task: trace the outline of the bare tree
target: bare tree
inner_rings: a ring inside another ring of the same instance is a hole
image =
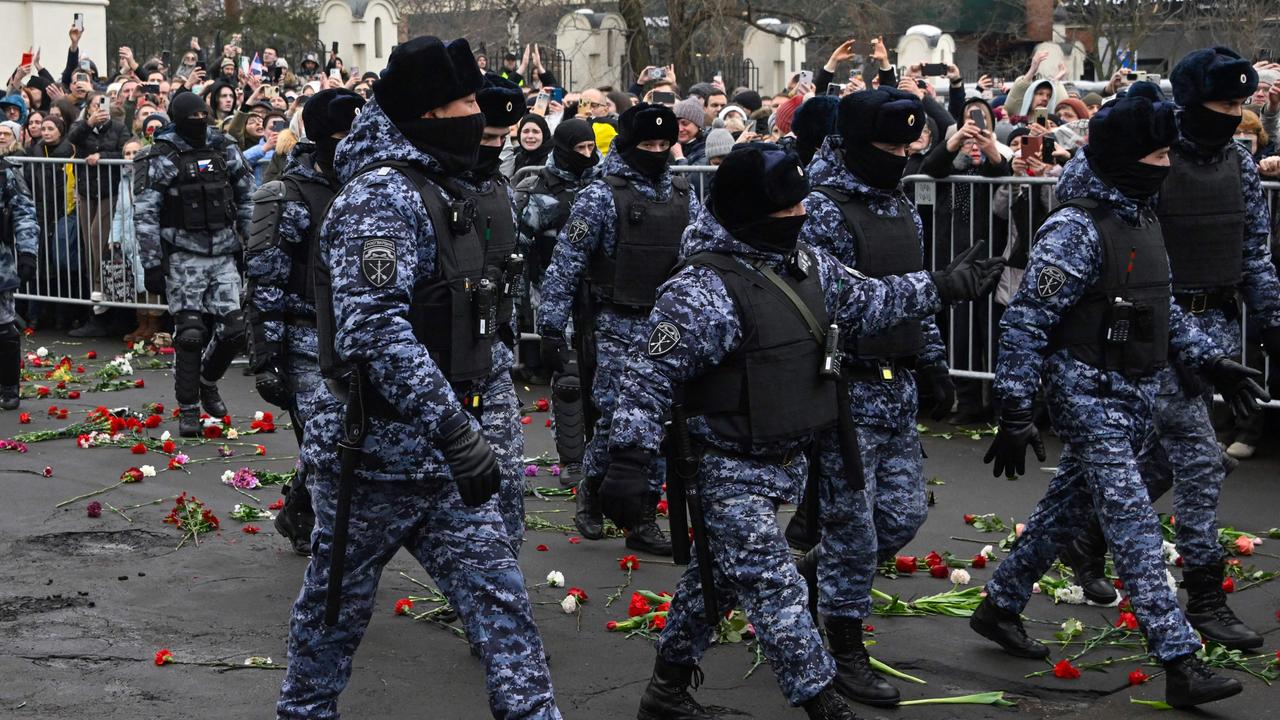
[[[1207,32],[1211,42],[1233,48],[1247,58],[1251,58],[1258,50],[1267,48],[1268,40],[1280,34],[1280,5],[1274,0],[1218,0],[1218,2],[1197,8],[1198,21]]]
[[[1117,55],[1117,50],[1135,50],[1153,35],[1182,23],[1192,14],[1193,4],[1179,0],[1063,0],[1062,7],[1067,10],[1070,25],[1075,26],[1075,36],[1085,47],[1087,56],[1101,78],[1108,77],[1121,67],[1123,59]]]

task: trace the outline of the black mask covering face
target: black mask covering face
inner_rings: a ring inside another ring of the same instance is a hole
[[[174,122],[176,132],[181,138],[194,148],[200,148],[205,146],[207,137],[208,123],[203,118],[186,118]]]
[[[329,137],[324,137],[313,140],[316,147],[315,156],[315,160],[324,167],[331,168],[333,164],[336,152],[336,148],[340,140]]]
[[[1180,129],[1185,136],[1199,145],[1209,149],[1220,149],[1230,142],[1242,118],[1241,116],[1225,114],[1210,109],[1199,103],[1195,103],[1183,109],[1180,119]]]
[[[476,176],[483,179],[491,177],[498,172],[501,156],[502,146],[491,146],[483,144],[479,146],[476,162],[472,170]]]
[[[473,168],[476,164],[479,146],[483,133],[485,120],[483,114],[476,113],[468,116],[448,118],[423,118],[395,122],[396,126],[415,147],[437,160],[447,174],[456,174]]]
[[[670,155],[669,151],[658,152],[642,150],[636,147],[619,148],[620,156],[636,171],[647,178],[654,181],[658,180],[666,170]]]
[[[808,215],[802,214],[793,216],[779,217],[767,216],[730,231],[733,237],[760,251],[785,255],[791,253],[796,247],[799,235]]]
[[[844,153],[845,166],[857,177],[872,187],[883,190],[894,190],[899,186],[908,158],[884,151],[868,143],[849,143],[846,147]]]
[[[584,156],[572,149],[565,149],[557,145],[552,152],[557,166],[568,171],[574,175],[580,177],[588,170],[595,166],[599,160],[599,153],[593,150],[591,156]]]
[[[1170,170],[1170,166],[1160,166],[1134,161],[1101,170],[1095,166],[1095,171],[1104,181],[1113,186],[1128,198],[1137,202],[1145,202],[1158,193]]]

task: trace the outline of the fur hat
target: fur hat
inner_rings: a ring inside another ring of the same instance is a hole
[[[827,95],[817,95],[805,101],[796,111],[790,128],[798,140],[814,148],[820,147],[825,137],[835,131],[839,104],[839,97]]]
[[[764,105],[761,96],[757,92],[750,90],[744,90],[734,95],[732,99],[733,104],[739,105],[750,112],[754,112],[758,110]]]
[[[924,128],[926,117],[922,103],[916,96],[897,89],[882,87],[878,89],[861,91],[846,96],[840,100],[836,125],[838,131],[847,142],[911,143],[918,139]]]
[[[738,147],[726,156],[712,178],[708,203],[712,215],[728,230],[733,231],[772,213],[792,207],[803,200],[809,192],[809,183],[798,156],[773,144],[752,142]]]
[[[373,89],[379,105],[392,121],[416,119],[430,111],[456,100],[478,92],[484,84],[484,78],[466,40],[461,38],[445,44],[435,36],[421,36],[396,46]]]
[[[352,91],[343,89],[326,89],[314,95],[307,100],[302,110],[303,123],[309,139],[327,138],[336,133],[345,133],[349,131],[354,120],[365,103],[364,98]]]
[[[622,148],[633,147],[647,140],[667,140],[674,145],[678,138],[677,118],[672,110],[663,105],[641,102],[621,114],[619,118],[616,141]]]
[[[1172,106],[1168,103],[1154,102],[1142,95],[1126,95],[1102,107],[1089,121],[1089,142],[1084,151],[1090,161],[1105,167],[1134,162],[1161,148],[1168,147],[1174,143],[1178,135]]]
[[[1193,51],[1183,58],[1175,65],[1170,77],[1175,102],[1183,106],[1209,101],[1248,98],[1257,88],[1259,80],[1257,71],[1235,51],[1222,45]]]
[[[518,86],[495,73],[489,72],[484,75],[485,85],[477,94],[477,101],[484,116],[486,127],[509,127],[517,123],[526,114],[526,110],[523,93]]]

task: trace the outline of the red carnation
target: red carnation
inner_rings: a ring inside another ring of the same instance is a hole
[[[408,598],[400,598],[395,602],[394,611],[396,615],[407,615],[412,609],[414,605],[413,601]]]
[[[157,427],[163,422],[163,418],[157,414],[152,414],[143,421],[143,426],[149,429]]]
[[[203,435],[206,439],[214,439],[222,437],[222,428],[217,425],[209,425],[204,428]]]
[[[284,506],[284,502],[283,498],[278,499],[269,505],[269,510],[281,510]]]
[[[64,381],[59,381],[56,386],[57,389],[65,389],[66,387],[66,382]]]
[[[635,617],[648,614],[652,610],[646,598],[637,592],[633,592],[628,608],[628,617]]]
[[[140,455],[146,453],[147,449],[145,443],[139,442],[131,447],[131,453]]]
[[[639,569],[640,563],[636,555],[626,555],[619,559],[619,565],[620,569],[633,571]]]
[[[546,412],[549,408],[549,401],[545,398],[538,398],[535,402],[535,406],[536,410],[542,412]]]
[[[22,412],[19,416],[19,424],[30,424],[31,420],[30,414],[27,412]]]
[[[665,628],[667,617],[664,615],[655,615],[651,621],[651,627],[656,630],[661,630]]]
[[[145,384],[144,379],[140,378],[135,381],[134,386],[136,388],[144,388]]]
[[[37,397],[47,397],[50,393],[49,387],[44,386],[37,386],[36,391]]]
[[[162,448],[163,452],[167,454],[171,454],[175,452],[176,448],[176,443],[171,439],[164,441]]]
[[[663,499],[657,502],[656,511],[658,515],[667,516],[669,513],[669,505],[667,499]]]
[[[568,588],[567,595],[575,597],[580,602],[586,602],[588,598],[587,594],[581,589],[576,587]]]
[[[898,573],[903,574],[910,574],[915,572],[917,568],[917,562],[915,556],[897,556],[895,559],[895,567]]]
[[[619,625],[616,621],[611,620],[606,623],[606,631],[615,631]]]
[[[69,416],[69,410],[65,409],[59,409],[58,416],[59,419],[67,419]]]
[[[242,527],[242,531],[246,534],[256,535],[260,532],[260,528],[255,525],[248,524]]]
[[[1131,612],[1121,612],[1118,618],[1115,622],[1115,627],[1119,628],[1123,627],[1134,632],[1138,630],[1138,621],[1135,615]]]
[[[102,509],[102,504],[97,501],[91,501],[86,508],[86,513],[89,518],[97,518],[101,517]]]
[[[545,552],[549,550],[548,546],[544,544],[539,544],[535,549],[540,552]]]
[[[1079,669],[1074,666],[1067,660],[1063,659],[1054,665],[1053,671],[1055,676],[1062,679],[1076,679],[1080,677],[1081,673]]]
[[[1225,593],[1233,593],[1235,589],[1235,583],[1233,578],[1228,577],[1223,580],[1222,584],[1222,588]]]
[[[1128,674],[1128,681],[1131,686],[1136,686],[1145,683],[1150,677],[1140,669],[1135,669]]]
[[[527,416],[522,416],[520,422],[524,425],[528,425],[532,423],[532,417],[525,415]]]
[[[936,566],[945,564],[943,559],[936,551],[932,551],[927,555],[925,556],[924,560],[927,566],[931,568]]]
[[[971,563],[973,567],[978,569],[985,568],[987,563],[987,559],[985,555],[979,554],[974,556]]]
[[[581,544],[581,537],[573,536],[568,538],[568,542],[571,544]]]
[[[73,390],[68,393],[68,399],[80,399],[81,395],[80,391]]]
[[[929,567],[929,573],[933,578],[947,578],[950,572],[949,568],[944,564],[939,564]]]
[[[976,516],[972,514],[963,514],[963,520],[965,524],[972,524],[976,518]]]
[[[162,648],[155,653],[154,660],[155,665],[160,666],[174,662],[173,654],[166,648]],[[94,355],[91,351],[90,356]]]
[[[552,420],[549,418],[545,420],[544,426],[549,428],[552,427]]]
[[[84,374],[85,372],[85,368],[83,365],[79,365],[78,367],[77,365],[76,372],[79,374]]]

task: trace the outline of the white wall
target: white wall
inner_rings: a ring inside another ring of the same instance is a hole
[[[572,65],[571,91],[579,91],[593,87],[606,86],[621,87],[622,58],[626,51],[625,22],[620,14],[609,12],[599,18],[599,27],[594,29],[590,18],[578,13],[570,13],[562,16],[557,25],[556,34],[556,48],[563,52]],[[570,78],[560,78],[561,82],[570,85]]]
[[[355,67],[362,73],[369,71],[378,72],[385,68],[392,46],[397,44],[399,15],[394,5],[388,0],[371,0],[361,18],[354,18],[345,0],[329,0],[320,7],[319,16],[318,37],[326,48],[334,41],[339,42],[339,54],[348,68]]]
[[[759,82],[755,90],[763,95],[768,96],[786,88],[786,84],[792,75],[804,68],[806,57],[806,41],[795,37],[804,33],[802,26],[792,23],[786,32],[792,37],[784,38],[749,27],[745,30],[743,40],[743,58],[750,59],[759,69]]]
[[[0,0],[0,27],[5,29],[4,47],[13,57],[0,58],[0,66],[10,68],[15,67],[28,47],[41,49],[41,64],[58,78],[66,63],[66,55],[70,42],[67,34],[76,12],[84,13],[85,31],[80,43],[82,57],[90,57],[98,67],[100,74],[109,76],[114,73],[119,61],[113,48],[109,54],[106,47],[106,14],[107,0],[77,0],[73,2],[62,2],[58,0],[31,0],[23,2],[11,0]]]

